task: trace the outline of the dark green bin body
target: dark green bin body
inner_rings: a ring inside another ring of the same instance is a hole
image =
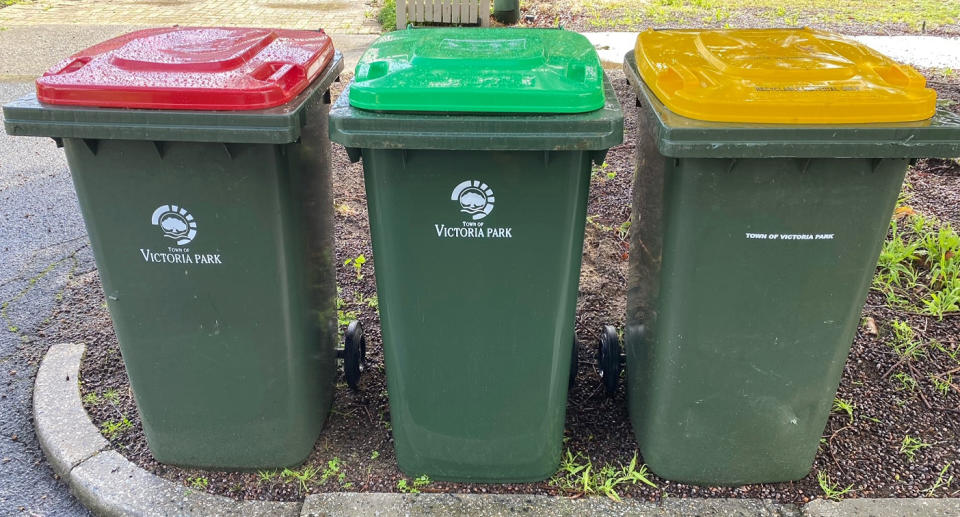
[[[159,462],[188,466],[224,469],[268,468],[298,464],[310,453],[331,404],[336,364],[336,324],[332,202],[328,136],[329,86],[342,68],[339,54],[320,77],[290,104],[266,110],[233,112],[123,110],[40,105],[33,96],[3,107],[8,134],[53,137],[63,143],[125,363],[150,449]],[[152,222],[152,212],[165,204],[184,209],[198,225],[192,241],[179,245]]]
[[[331,113],[331,139],[346,146],[353,159],[363,159],[373,245],[394,442],[399,466],[409,476],[429,475],[431,479],[488,482],[535,481],[553,475],[560,458],[591,162],[601,162],[608,148],[622,141],[622,116],[614,93],[606,84],[607,107],[580,115],[454,115],[379,113],[350,107],[349,90],[340,96]],[[493,211],[478,221],[460,212],[461,205],[452,196],[456,186],[473,179],[492,190]],[[446,227],[484,231],[484,237],[447,237]]]
[[[925,123],[873,125],[803,126],[710,123],[683,118],[668,111],[638,78],[632,52],[627,55],[624,70],[638,97],[637,165],[634,188],[625,337],[630,418],[645,461],[660,477],[688,483],[732,485],[801,479],[809,472],[828,416],[910,157],[957,155],[960,118],[944,113]]]

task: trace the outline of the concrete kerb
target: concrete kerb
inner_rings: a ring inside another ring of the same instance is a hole
[[[42,448],[54,470],[83,504],[95,514],[102,516],[155,515],[185,515],[257,517],[262,516],[347,517],[424,515],[429,516],[515,516],[548,515],[556,517],[591,515],[671,517],[688,515],[711,516],[830,517],[843,515],[858,516],[897,516],[960,515],[960,499],[849,499],[838,503],[816,500],[802,507],[754,499],[668,499],[659,503],[629,500],[619,503],[603,498],[571,498],[525,495],[342,493],[310,494],[303,503],[241,501],[196,491],[154,475],[138,467],[113,450],[92,423],[82,406],[78,382],[83,345],[61,344],[50,348],[41,365],[35,382],[34,403],[35,426]]]

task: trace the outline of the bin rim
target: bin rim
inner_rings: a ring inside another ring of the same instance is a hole
[[[893,158],[953,157],[960,155],[960,116],[939,106],[935,115],[927,120],[911,122],[842,124],[798,124],[715,122],[692,119],[672,112],[654,95],[637,72],[635,56],[632,50],[624,56],[623,71],[634,92],[639,107],[648,111],[647,126],[661,154],[668,157],[715,158]]]
[[[373,111],[354,107],[349,102],[350,87],[345,88],[330,110],[330,139],[350,149],[492,150],[507,151],[592,151],[606,150],[623,142],[623,116],[619,101],[605,72],[603,78],[605,101],[603,108],[583,113],[515,113],[495,114],[479,112],[469,113],[422,113]]]
[[[34,92],[3,106],[4,128],[11,136],[36,136],[60,139],[64,138],[227,143],[250,143],[283,144],[297,141],[306,120],[306,107],[319,98],[327,96],[332,83],[338,79],[343,67],[343,55],[337,50],[326,68],[308,87],[288,103],[276,107],[254,110],[173,110],[106,108],[47,104],[39,102]]]

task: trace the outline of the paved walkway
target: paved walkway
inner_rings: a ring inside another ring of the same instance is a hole
[[[330,33],[371,34],[380,32],[371,0],[110,0],[36,0],[0,9],[0,28],[46,25],[95,25],[158,26],[178,24],[200,26],[254,26],[305,29],[323,28]]]

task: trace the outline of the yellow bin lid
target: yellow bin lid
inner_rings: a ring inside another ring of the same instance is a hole
[[[698,30],[648,30],[638,35],[635,52],[639,75],[662,103],[673,112],[694,119],[721,122],[813,124],[899,122],[924,120],[933,116],[936,108],[936,92],[926,87],[925,78],[910,66],[900,64],[858,43],[837,35],[806,29]]]

